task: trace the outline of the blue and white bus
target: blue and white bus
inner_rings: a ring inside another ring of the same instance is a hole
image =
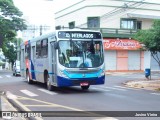
[[[37,37],[30,40],[25,41],[21,46],[21,75],[25,77],[29,83],[35,82],[39,82],[46,83],[48,90],[53,90],[54,88],[53,86],[59,87],[68,86],[81,86],[82,89],[88,89],[90,85],[97,85],[105,83],[105,72],[103,43],[103,39],[101,33],[97,31],[85,30],[77,30],[73,29],[71,30],[57,30],[53,33],[48,34]]]

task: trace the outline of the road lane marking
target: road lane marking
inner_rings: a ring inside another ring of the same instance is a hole
[[[33,97],[38,96],[38,95],[34,93],[27,90],[20,90],[21,92],[31,97]]]
[[[9,78],[12,76],[8,75],[4,75]]]
[[[98,114],[94,112],[90,111],[92,112],[88,111],[85,111],[81,109],[71,107],[58,104],[48,102],[39,100],[37,99],[30,98],[19,96],[17,96],[17,99],[13,99],[14,102],[20,106],[21,106],[24,111],[32,111],[28,108],[26,107],[31,105],[25,105],[23,104],[19,101],[17,100],[31,100],[43,103],[49,105],[49,108],[51,106],[55,107],[55,106],[68,109],[70,110],[77,111],[77,115],[93,116],[99,117],[112,118],[104,115]],[[42,118],[37,117],[34,119],[38,120],[42,120]],[[78,112],[79,110],[79,114]]]
[[[160,93],[152,93],[150,94],[156,95],[160,95]]]
[[[52,95],[56,95],[57,93],[52,92],[45,89],[38,89],[38,90],[46,93]]]
[[[27,104],[24,106],[29,107],[57,107],[57,105],[40,105],[42,104],[34,105],[27,105]]]
[[[32,111],[26,107],[20,102],[18,100],[20,96],[17,96],[8,91],[6,92],[9,94],[11,95],[9,96],[16,96],[16,98],[12,97],[13,98],[9,98],[11,99],[19,106],[24,110],[22,111],[28,111],[26,112]],[[44,120],[40,117],[35,117],[36,120]],[[8,96],[7,97],[8,99]]]
[[[111,89],[123,91],[128,91],[125,89],[118,88],[110,87],[103,87],[101,88],[107,89]]]
[[[107,91],[107,92],[112,90],[108,90],[100,88],[90,88],[93,89],[98,90]]]
[[[139,90],[137,89],[136,89],[128,87],[118,86],[113,86],[117,88],[118,87],[119,88],[126,89],[135,90]]]

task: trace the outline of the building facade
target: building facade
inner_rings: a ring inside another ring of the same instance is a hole
[[[104,38],[105,61],[105,66],[107,71],[140,71],[146,69],[144,68],[152,67],[152,69],[160,69],[155,66],[159,65],[151,58],[149,51],[142,51],[140,48],[142,47],[140,43],[133,39],[133,35],[140,29],[148,29],[152,26],[154,19],[160,19],[160,4],[154,3],[145,2],[144,0],[135,1],[127,0],[83,0],[75,4],[55,13],[55,19],[56,29],[71,28],[69,29],[77,28],[88,29],[92,29],[101,31]]]

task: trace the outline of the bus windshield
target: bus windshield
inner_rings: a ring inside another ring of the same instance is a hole
[[[59,46],[58,53],[59,63],[64,66],[68,68],[91,68],[98,67],[103,64],[104,59],[103,52],[102,41],[94,41],[92,40],[88,41],[76,40],[78,41],[72,40],[62,40],[60,41],[59,42]]]

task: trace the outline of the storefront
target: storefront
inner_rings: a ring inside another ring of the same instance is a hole
[[[114,39],[104,38],[104,47],[105,53],[104,51],[105,57],[105,66],[107,71],[139,71],[144,70],[144,52],[140,50],[141,46],[141,45],[138,41],[134,40],[126,39]]]

